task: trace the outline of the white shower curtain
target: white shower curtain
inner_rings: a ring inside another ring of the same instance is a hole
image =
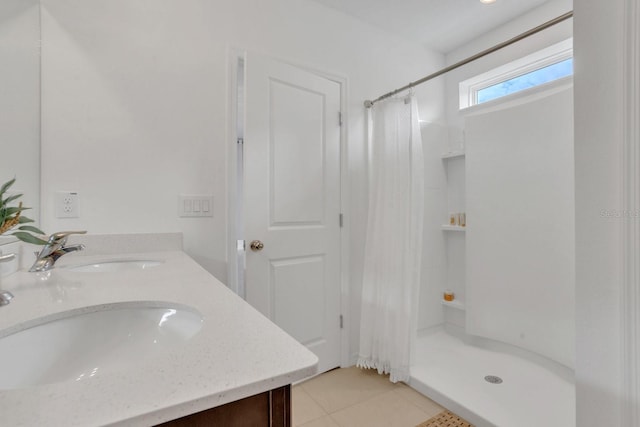
[[[401,99],[393,98],[374,104],[371,112],[373,124],[370,142],[370,170],[369,211],[364,263],[359,353],[358,366],[377,369],[379,373],[389,373],[392,382],[409,380],[411,341],[414,334],[420,279],[420,266],[422,248],[423,200],[423,159],[420,130],[417,114],[417,102],[414,96]]]

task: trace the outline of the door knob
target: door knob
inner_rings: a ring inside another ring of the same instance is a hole
[[[250,247],[252,251],[259,251],[263,249],[264,248],[264,244],[260,241],[259,240],[255,240],[250,243]]]

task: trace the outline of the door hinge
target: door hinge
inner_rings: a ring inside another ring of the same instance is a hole
[[[340,315],[339,319],[340,321],[340,329],[343,329],[343,315]]]
[[[343,122],[342,117],[342,112],[338,112],[339,126],[342,126]]]
[[[242,138],[238,138],[237,140],[237,144],[242,144],[244,143],[244,139]]]
[[[339,227],[342,228],[344,223],[343,219],[343,215],[341,212],[339,215]]]

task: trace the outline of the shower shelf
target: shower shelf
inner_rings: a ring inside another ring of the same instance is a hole
[[[459,157],[463,157],[465,156],[465,152],[463,151],[455,151],[451,152],[443,153],[441,156],[442,159],[450,159]]]
[[[443,231],[453,231],[464,232],[466,231],[466,227],[457,226],[447,225],[449,224],[444,224],[440,226]]]
[[[456,300],[450,301],[441,300],[442,305],[456,309],[464,311],[465,307],[464,303],[460,302]]]

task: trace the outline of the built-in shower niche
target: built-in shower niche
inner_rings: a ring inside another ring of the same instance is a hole
[[[465,192],[465,154],[462,130],[444,125],[440,123],[422,122],[421,126],[425,163],[425,214],[423,247],[422,280],[418,318],[418,330],[425,330],[435,327],[456,326],[463,332],[465,323],[464,317],[465,295],[465,237],[466,227],[460,226],[458,222],[450,223],[451,214],[466,213]],[[454,294],[454,300],[450,302],[444,300],[443,295],[448,290]]]

